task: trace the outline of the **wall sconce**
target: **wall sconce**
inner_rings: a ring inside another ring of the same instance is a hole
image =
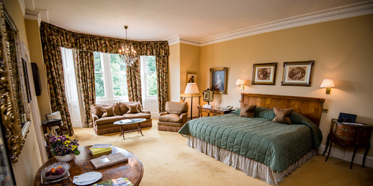
[[[245,82],[245,80],[241,79],[237,79],[236,84],[237,85],[240,87],[241,87],[242,90],[244,90]]]
[[[328,94],[329,96],[331,89],[331,88],[335,87],[334,83],[332,79],[324,79],[321,85],[320,86],[320,87],[325,88],[326,88],[326,94]]]

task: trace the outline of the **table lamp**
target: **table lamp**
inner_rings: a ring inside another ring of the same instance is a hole
[[[193,94],[198,94],[199,92],[198,85],[197,87],[196,83],[188,83],[187,85],[184,93],[187,94],[191,94],[191,120],[193,116],[192,114],[194,113],[192,113],[193,103]]]

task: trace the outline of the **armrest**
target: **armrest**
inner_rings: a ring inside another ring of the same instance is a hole
[[[167,115],[169,113],[167,112],[162,112],[158,115],[160,116]]]
[[[188,113],[186,112],[187,113],[182,113],[180,116],[181,120],[182,118],[182,122],[184,125],[187,121],[187,119]]]
[[[141,113],[144,113],[151,114],[151,112],[147,110],[142,110]]]
[[[94,122],[100,118],[96,115],[92,113],[91,115],[92,115],[93,124],[96,123]]]

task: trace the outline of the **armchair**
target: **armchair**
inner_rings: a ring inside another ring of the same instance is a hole
[[[159,114],[158,121],[158,130],[163,131],[167,131],[178,132],[183,125],[187,122],[187,118],[188,106],[186,102],[171,102],[167,101],[166,104],[166,112],[163,112]]]

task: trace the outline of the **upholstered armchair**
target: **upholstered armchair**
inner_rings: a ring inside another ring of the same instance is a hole
[[[159,114],[158,121],[158,130],[163,131],[167,131],[178,132],[183,125],[187,122],[187,118],[188,106],[186,102],[171,102],[167,101],[166,104],[166,112],[163,112]]]

